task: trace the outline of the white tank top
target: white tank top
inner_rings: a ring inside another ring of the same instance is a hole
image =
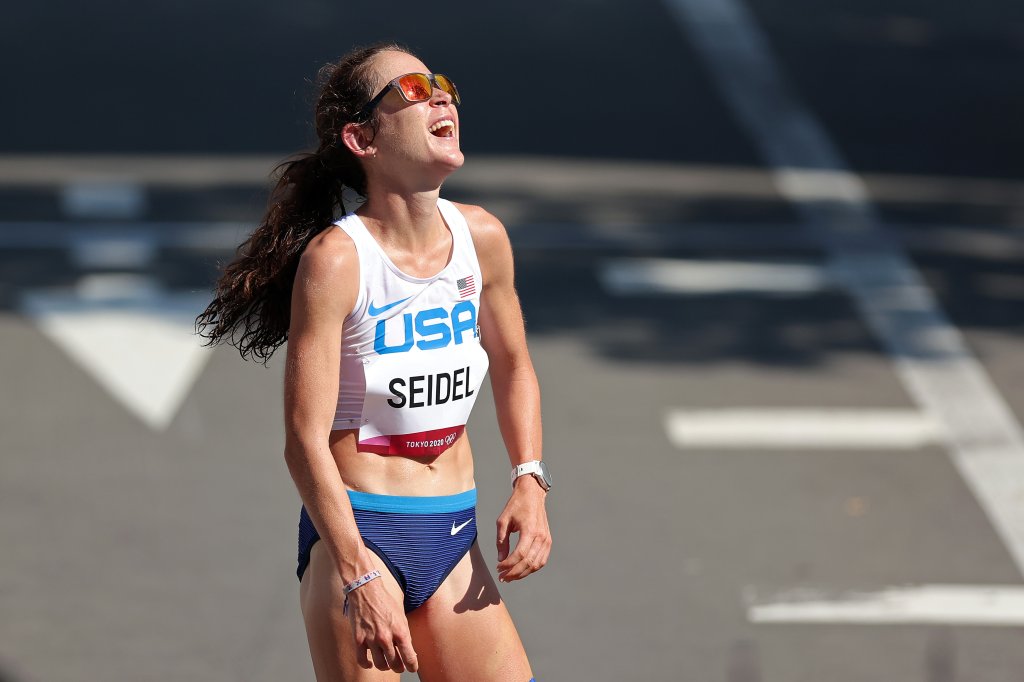
[[[482,282],[481,271],[466,219],[451,202],[438,198],[438,208],[454,239],[450,262],[437,274],[428,278],[413,277],[398,269],[356,215],[348,215],[335,223],[353,239],[358,255],[361,283],[355,306],[343,324],[339,393],[333,429],[358,429],[358,450],[387,455],[429,456],[442,453],[462,434],[488,367],[488,358],[480,343],[478,320]]]

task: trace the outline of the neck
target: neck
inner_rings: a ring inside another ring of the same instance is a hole
[[[367,200],[358,211],[360,218],[370,223],[379,236],[388,242],[414,247],[436,238],[439,229],[445,229],[437,208],[439,188],[427,191],[398,191],[373,188],[369,190]]]

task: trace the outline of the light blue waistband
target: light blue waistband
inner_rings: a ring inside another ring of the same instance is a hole
[[[443,496],[397,496],[383,495],[353,491],[347,491],[352,507],[360,510],[416,514],[462,511],[476,505],[477,497],[476,488],[458,494]]]

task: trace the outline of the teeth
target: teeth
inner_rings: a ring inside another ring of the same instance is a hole
[[[436,123],[431,126],[428,130],[432,133],[447,127],[454,128],[454,122],[449,120],[444,120]]]

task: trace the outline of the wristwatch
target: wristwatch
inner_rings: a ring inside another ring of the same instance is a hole
[[[533,460],[520,464],[512,469],[511,480],[513,487],[517,478],[524,475],[530,474],[534,476],[542,488],[547,492],[552,486],[552,480],[547,466],[542,460]]]

